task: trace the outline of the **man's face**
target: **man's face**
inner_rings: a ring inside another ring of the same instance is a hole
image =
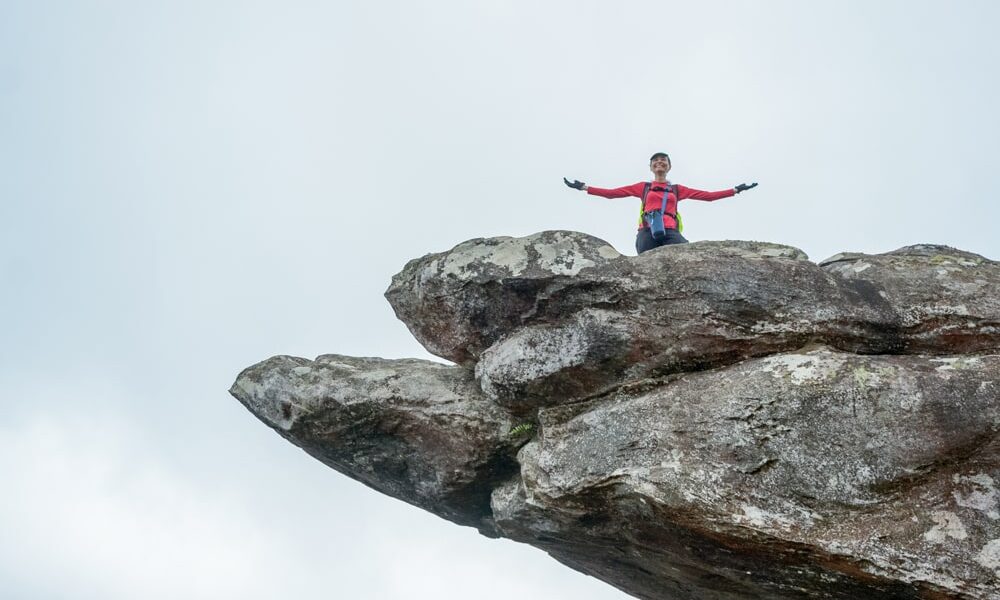
[[[659,156],[650,161],[650,170],[654,173],[660,172],[665,173],[669,172],[671,167],[669,159],[665,156]]]

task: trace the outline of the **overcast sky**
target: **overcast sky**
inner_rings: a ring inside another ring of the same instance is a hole
[[[800,247],[816,262],[841,251],[884,252],[915,243],[947,244],[999,259],[997,168],[1000,157],[1000,2],[984,1],[477,1],[91,1],[5,0],[0,3],[0,317],[0,593],[6,600],[230,598],[621,600],[624,593],[563,567],[534,548],[488,539],[379,494],[321,465],[274,434],[226,393],[240,369],[276,354],[429,357],[396,319],[381,293],[407,260],[474,238],[567,229],[591,233],[632,255],[638,200],[595,198],[563,187],[562,176],[609,188],[646,180],[650,153],[670,152],[675,182],[710,191],[758,180],[755,190],[714,203],[682,202],[688,239],[760,239]]]

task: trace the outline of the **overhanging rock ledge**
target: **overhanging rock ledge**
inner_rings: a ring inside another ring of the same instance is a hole
[[[263,422],[325,464],[377,490],[494,537],[505,537],[535,545],[565,564],[643,599],[833,599],[1000,598],[1000,263],[954,248],[921,244],[878,255],[841,254],[815,265],[795,247],[732,240],[663,247],[636,257],[623,256],[602,240],[576,232],[549,231],[522,238],[477,239],[412,261],[394,278],[386,294],[397,315],[427,350],[456,364],[325,355],[312,360],[278,355],[242,371],[230,392]]]

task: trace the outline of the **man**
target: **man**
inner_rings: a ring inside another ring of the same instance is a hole
[[[755,187],[758,183],[746,184],[739,184],[735,188],[713,192],[698,190],[669,182],[666,177],[671,168],[671,162],[667,153],[657,152],[650,157],[650,169],[654,176],[652,182],[641,182],[620,188],[606,189],[589,186],[577,180],[571,182],[564,177],[564,182],[568,186],[591,194],[608,198],[637,197],[643,199],[642,214],[636,240],[636,250],[640,254],[651,249],[665,245],[688,243],[678,230],[677,204],[680,200],[689,199],[712,201],[729,197]]]

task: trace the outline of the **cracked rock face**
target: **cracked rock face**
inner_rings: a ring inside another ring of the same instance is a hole
[[[572,232],[546,232],[527,237],[475,240],[411,262],[394,278],[385,296],[424,347],[457,365],[325,355],[313,361],[279,355],[243,371],[230,391],[267,425],[337,471],[457,523],[540,547],[558,560],[642,599],[931,598],[999,598],[1000,579],[1000,263],[943,246],[914,246],[881,255],[842,254],[815,265],[797,248],[754,242],[703,242],[657,249],[637,257],[621,256],[602,240]]]

